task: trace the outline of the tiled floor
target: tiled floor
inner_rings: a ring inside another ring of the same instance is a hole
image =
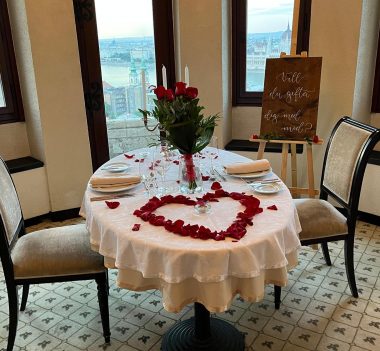
[[[320,252],[305,248],[299,253],[300,263],[290,274],[289,284],[283,291],[283,302],[279,311],[274,311],[273,288],[268,286],[266,297],[262,302],[250,304],[237,297],[228,311],[216,316],[231,322],[245,334],[247,350],[286,351],[315,350],[338,351],[380,350],[380,228],[359,221],[355,250],[356,274],[360,295],[359,299],[351,298],[345,275],[342,245],[338,243],[331,244],[332,267],[326,266]],[[111,333],[111,345],[103,345],[103,340],[95,284],[91,282],[80,282],[60,284],[48,284],[31,287],[26,311],[20,314],[15,350],[118,350],[122,351],[141,350],[159,350],[163,333],[179,319],[188,318],[192,313],[191,305],[178,314],[168,313],[162,308],[159,291],[135,292],[117,288],[114,283],[116,272],[110,271],[111,289],[109,298]],[[6,347],[8,317],[6,289],[3,276],[1,276],[0,295],[0,349]],[[52,225],[47,222],[41,225],[46,226]],[[42,227],[39,225],[32,230]]]

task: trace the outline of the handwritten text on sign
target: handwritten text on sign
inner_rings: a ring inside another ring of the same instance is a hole
[[[267,136],[275,138],[302,140],[308,137],[313,137],[316,132],[320,79],[322,58],[318,57],[312,58],[289,58],[267,59],[266,63],[265,82],[264,87],[260,136]]]

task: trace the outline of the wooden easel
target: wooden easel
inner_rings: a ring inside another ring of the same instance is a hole
[[[265,151],[266,144],[269,142],[273,143],[282,144],[282,152],[281,173],[280,177],[285,184],[287,177],[287,172],[288,156],[289,144],[291,151],[291,169],[292,185],[289,189],[294,196],[297,197],[300,195],[305,194],[312,198],[319,194],[319,190],[315,189],[314,176],[313,161],[312,148],[313,144],[316,145],[322,145],[324,141],[320,139],[318,143],[309,144],[307,141],[289,140],[274,140],[254,139],[250,138],[249,141],[259,143],[259,148],[258,152],[257,159],[262,159]],[[307,166],[308,184],[308,188],[299,188],[297,178],[297,169],[296,146],[298,144],[306,145]]]
[[[299,195],[308,195],[308,197],[313,198],[320,193],[316,188],[315,190],[313,162],[312,145],[306,141],[292,140],[275,140],[253,139],[251,137],[250,142],[259,142],[259,148],[257,158],[262,160],[267,142],[282,144],[281,180],[286,183],[287,173],[287,165],[289,145],[290,145],[291,155],[291,169],[292,185],[289,189],[294,197],[299,197]],[[299,188],[297,180],[297,166],[296,145],[299,144],[306,146],[307,164],[308,188]],[[296,57],[301,58],[307,58],[308,56],[306,51],[302,51],[300,55],[295,54],[295,45],[292,45],[292,53],[289,55],[281,51],[280,58],[292,58]],[[319,142],[313,145],[322,145],[324,140],[319,140]]]

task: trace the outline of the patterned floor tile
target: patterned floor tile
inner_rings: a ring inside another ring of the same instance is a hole
[[[360,329],[358,329],[357,334],[354,340],[354,344],[359,347],[363,349],[374,351],[378,351],[379,348],[380,338],[379,336]]]
[[[250,350],[259,351],[267,351],[269,350],[274,351],[278,351],[282,350],[283,346],[284,346],[285,342],[273,337],[264,334],[260,334],[253,343]]]
[[[340,307],[337,307],[333,316],[332,319],[337,322],[347,324],[353,327],[358,327],[362,318],[363,315],[361,313],[352,311],[353,310],[344,309]]]
[[[297,327],[298,328],[295,328],[292,334],[289,339],[290,342],[296,345],[304,348],[310,350],[315,350],[321,338],[321,334],[315,333],[309,330]]]
[[[282,302],[282,304],[290,308],[293,308],[304,311],[309,303],[310,303],[311,299],[307,297],[302,296],[291,293],[289,293]]]
[[[262,331],[266,334],[285,341],[288,339],[294,328],[291,324],[285,323],[281,321],[278,321],[274,319],[271,319],[266,325]]]
[[[325,334],[328,336],[341,341],[351,343],[353,340],[355,336],[357,329],[348,325],[340,323],[334,321],[330,321],[326,329]]]
[[[362,319],[360,324],[360,328],[369,332],[380,335],[380,319],[375,318],[370,316],[364,315]]]
[[[157,343],[160,337],[156,334],[144,329],[139,329],[139,331],[134,334],[128,341],[128,344],[137,349],[142,351],[149,350],[153,345]]]
[[[349,351],[350,347],[350,344],[331,338],[327,336],[323,336],[321,339],[320,343],[318,345],[317,350],[326,351]]]
[[[301,317],[303,313],[304,312],[294,309],[290,308],[284,305],[282,305],[280,309],[276,311],[273,317],[277,320],[292,324],[292,325],[296,325],[298,321]]]
[[[298,325],[303,328],[309,330],[319,333],[323,333],[327,325],[329,320],[328,319],[305,312],[300,320],[299,319]]]

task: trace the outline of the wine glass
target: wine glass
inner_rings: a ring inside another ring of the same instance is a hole
[[[154,166],[156,154],[156,147],[150,147],[145,151],[141,153],[139,165],[139,174],[146,190],[148,197],[154,196],[157,192],[158,187],[157,182],[157,177],[156,170]]]
[[[214,148],[211,150],[209,149],[207,154],[209,158],[210,164],[210,173],[211,175],[215,175],[215,168],[219,163],[219,159],[218,161],[219,155],[218,139],[217,136],[212,136],[208,145],[209,147]]]
[[[156,156],[158,156],[155,160],[153,164],[154,169],[157,174],[161,176],[161,180],[162,186],[158,188],[158,193],[161,195],[165,195],[168,191],[169,190],[166,183],[166,176],[167,172],[172,164],[172,160],[170,156],[169,155],[169,151],[167,150],[168,151],[161,152]],[[161,146],[158,147],[161,149]]]

